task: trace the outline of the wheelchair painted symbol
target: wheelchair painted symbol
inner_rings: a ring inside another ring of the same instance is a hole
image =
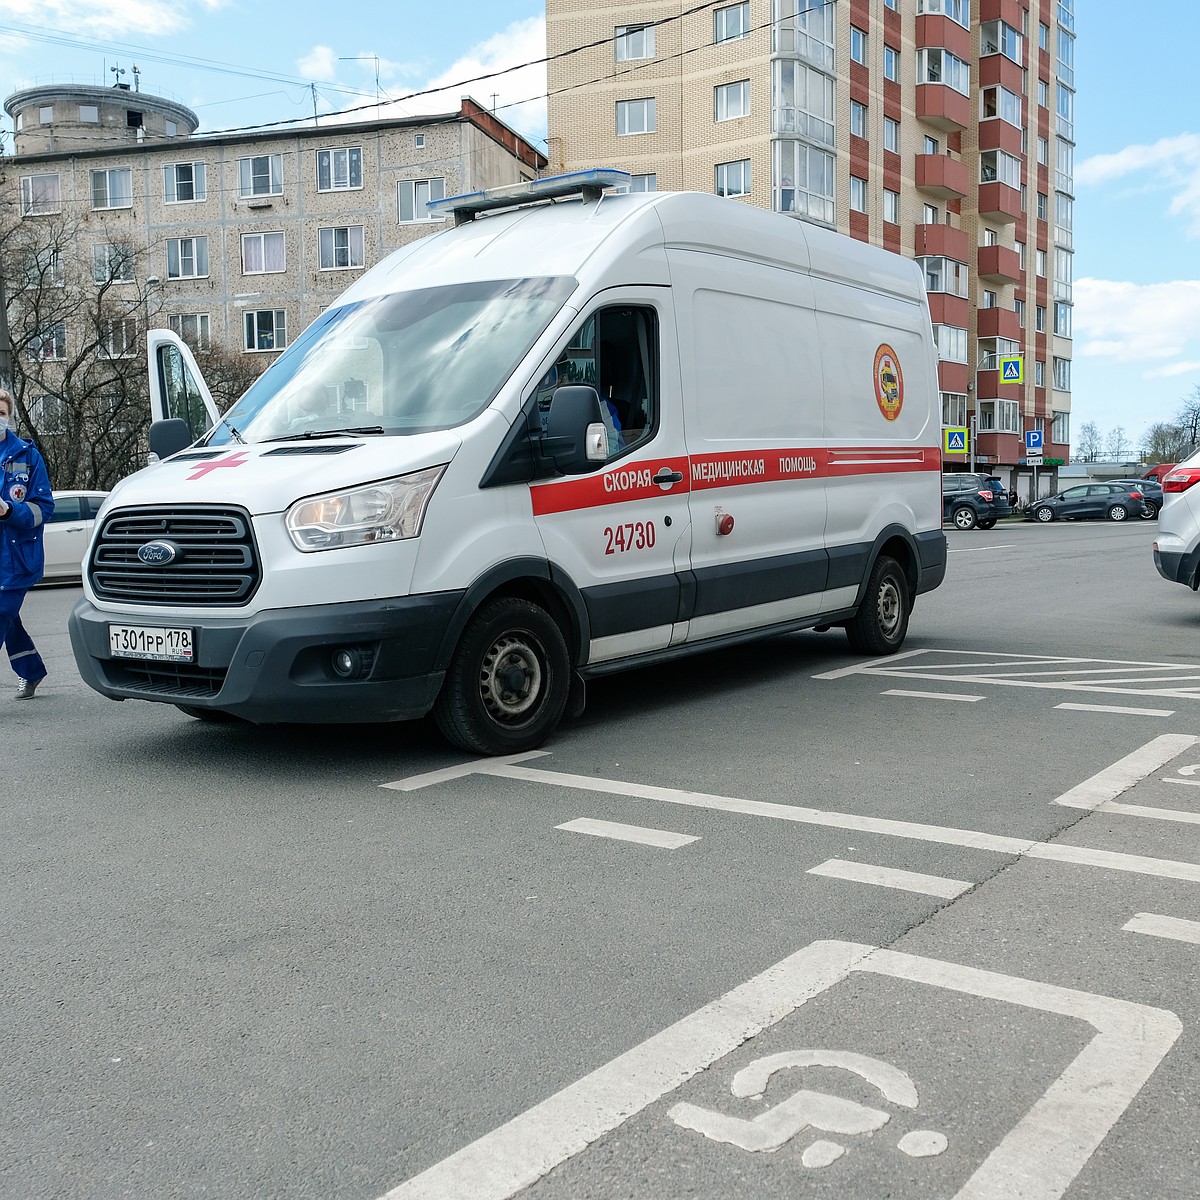
[[[825,1093],[803,1089],[752,1119],[737,1118],[687,1103],[675,1104],[667,1114],[677,1125],[752,1153],[774,1152],[807,1129],[846,1136],[876,1132],[889,1122],[891,1113]],[[730,1090],[736,1098],[762,1097],[773,1074],[791,1068],[817,1066],[848,1070],[874,1086],[886,1100],[902,1108],[915,1109],[919,1101],[916,1086],[907,1074],[883,1061],[860,1054],[835,1050],[806,1049],[762,1057],[734,1075]],[[943,1153],[949,1141],[938,1131],[920,1130],[903,1135],[897,1147],[909,1157],[927,1157]],[[836,1141],[817,1139],[804,1150],[800,1158],[805,1168],[816,1169],[831,1165],[846,1153],[846,1147]]]

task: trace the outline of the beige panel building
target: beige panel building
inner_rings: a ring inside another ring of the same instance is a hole
[[[610,7],[585,0],[547,0],[550,171],[605,165],[629,170],[636,190],[700,189],[809,220],[923,261],[942,362],[939,369],[945,426],[975,428],[975,462],[1028,495],[1032,484],[1023,434],[1041,430],[1048,460],[1068,458],[1069,438],[1073,241],[1074,0],[752,0],[701,7],[679,0]],[[946,454],[947,471],[968,465],[963,455]],[[1039,491],[1054,482],[1048,470]]]

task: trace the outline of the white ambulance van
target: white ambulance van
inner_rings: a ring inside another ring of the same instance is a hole
[[[82,677],[102,695],[171,703],[195,717],[263,722],[366,722],[434,716],[445,736],[465,750],[501,754],[537,747],[582,700],[587,678],[802,628],[844,626],[854,652],[884,656],[903,644],[914,599],[944,578],[936,358],[922,275],[915,262],[797,220],[701,193],[613,194],[627,175],[597,170],[432,203],[448,228],[397,252],[362,277],[278,358],[224,418],[217,417],[187,346],[163,330],[149,338],[157,462],[118,485],[98,518],[69,632]]]

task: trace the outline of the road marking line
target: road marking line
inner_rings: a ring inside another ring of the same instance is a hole
[[[1124,931],[1129,931],[1162,938],[1200,945],[1200,922],[1150,913],[1138,913],[1122,927]]]
[[[1200,786],[1200,780],[1190,779],[1185,779],[1170,777],[1163,777],[1161,781],[1169,784],[1191,786]]]
[[[753,801],[527,768],[518,765],[506,766],[490,758],[476,769],[505,778],[720,811],[766,817],[819,826],[995,852],[1015,857],[1026,857],[1200,883],[1200,864],[1155,858],[991,834],[976,831],[835,812],[769,802]]]
[[[470,775],[480,773],[480,764],[497,763],[517,763],[540,757],[548,756],[550,752],[537,750],[504,757],[477,759],[434,771],[379,785],[383,788],[401,791],[412,791],[439,784]]]
[[[554,827],[557,829],[670,849],[678,848],[701,839],[695,836],[625,824],[584,818],[580,818]]]
[[[880,694],[885,695],[936,700],[946,700],[968,702],[977,702],[986,698],[982,695],[976,695],[928,692],[924,691],[897,689],[889,689]]]
[[[1068,791],[1054,801],[1057,805],[1096,810],[1106,805],[1149,775],[1200,741],[1197,736],[1167,734],[1158,737]]]
[[[1012,548],[1017,544],[999,544],[979,547],[955,549],[948,550],[948,554],[966,553],[970,553],[992,551],[1002,549]]]
[[[1175,710],[1147,709],[1120,706],[1100,705],[1081,703],[1062,703],[1055,706],[1056,709],[1075,711],[1096,712],[1166,718],[1174,715]]]
[[[941,897],[947,899],[954,899],[972,888],[975,884],[965,881],[838,859],[830,859],[810,869],[806,873]]]
[[[891,663],[926,653],[923,649],[917,649],[856,664],[852,666],[814,675],[812,678],[823,680],[835,680],[870,671],[876,664]]]
[[[1186,823],[1200,824],[1200,814],[1185,811],[1115,802],[1111,802],[1101,806],[1099,811],[1137,816],[1149,819],[1165,820]]]
[[[1078,1020],[1096,1033],[959,1189],[953,1200],[1008,1200],[1017,1192],[1031,1200],[1059,1200],[1143,1087],[1183,1030],[1174,1013],[1112,998],[851,942],[827,941],[810,944],[386,1193],[382,1200],[507,1200],[753,1038],[858,971]]]

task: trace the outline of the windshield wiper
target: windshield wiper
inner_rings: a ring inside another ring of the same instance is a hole
[[[239,444],[246,445],[245,439],[223,413],[219,418],[221,424],[227,428],[235,441]]]
[[[348,435],[376,435],[385,433],[384,427],[378,425],[370,426],[350,427],[328,430],[308,430],[279,436],[263,440],[264,443],[327,438]]]

